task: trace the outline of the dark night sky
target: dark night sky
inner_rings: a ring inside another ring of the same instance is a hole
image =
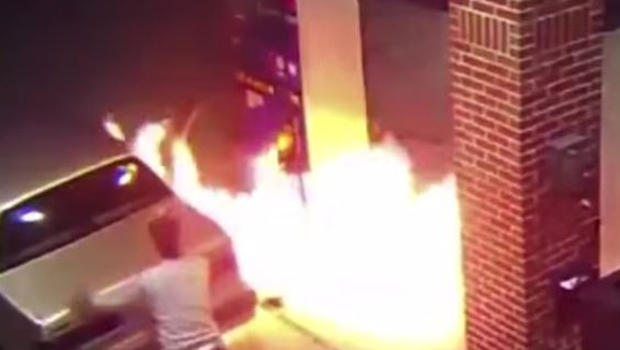
[[[193,0],[94,0],[84,1],[74,0],[52,1],[21,0],[0,2],[0,116],[2,123],[0,134],[0,154],[2,174],[0,185],[0,202],[78,167],[123,150],[108,139],[101,130],[100,119],[106,111],[114,111],[122,120],[131,125],[148,116],[154,118],[163,114],[165,108],[177,105],[188,99],[209,99],[222,104],[221,92],[231,79],[231,60],[227,57],[228,23],[223,1]]]
[[[46,110],[54,114],[72,115],[74,109],[95,103],[101,106],[114,105],[127,99],[142,99],[151,94],[163,94],[168,99],[186,91],[170,92],[184,87],[171,85],[182,79],[196,79],[209,72],[208,62],[217,60],[220,53],[216,48],[222,38],[212,35],[218,16],[210,1],[149,1],[24,1],[3,11],[2,76],[0,111],[2,118],[23,119],[24,115]],[[127,91],[142,84],[152,87],[140,90],[139,96],[127,96]],[[164,82],[171,84],[167,87],[148,84]]]
[[[100,118],[108,111],[114,111],[124,123],[133,126],[148,117],[155,119],[161,116],[167,107],[178,105],[190,98],[207,102],[209,118],[205,119],[195,138],[200,149],[221,149],[227,138],[235,138],[237,121],[233,107],[240,103],[231,99],[234,62],[229,53],[229,16],[224,7],[226,0],[16,0],[0,2],[0,151],[0,204],[20,193],[109,155],[122,152],[123,148],[107,138],[100,126]],[[608,23],[620,23],[620,0],[607,0],[612,6]],[[224,150],[221,157],[229,156],[230,151]],[[435,0],[406,0],[413,2]]]

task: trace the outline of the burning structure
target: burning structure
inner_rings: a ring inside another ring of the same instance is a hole
[[[412,190],[411,163],[395,146],[372,147],[368,140],[357,1],[302,0],[297,4],[299,27],[302,101],[310,172],[302,173],[307,189],[307,202],[300,200],[297,181],[277,167],[277,151],[267,151],[255,161],[256,188],[240,196],[200,185],[189,145],[182,139],[175,141],[173,169],[165,169],[181,197],[225,227],[237,245],[244,274],[253,285],[268,295],[275,293],[284,297],[300,317],[317,320],[317,331],[326,334],[334,326],[351,336],[336,340],[346,345],[356,341],[370,348],[445,349],[463,348],[465,339],[468,349],[574,349],[580,347],[580,328],[562,316],[561,296],[554,293],[555,274],[576,263],[596,267],[598,263],[598,184],[603,7],[599,0],[533,2],[451,1],[450,24],[453,113],[455,120],[455,177],[418,194]],[[157,140],[141,134],[138,138],[147,149],[138,148],[136,153],[159,169]],[[462,239],[459,215],[459,202],[462,207]]]
[[[395,144],[370,145],[366,115],[358,5],[356,1],[302,1],[297,4],[301,74],[300,88],[309,170],[293,177],[278,165],[278,148],[268,148],[256,159],[253,169],[255,188],[247,194],[235,194],[201,185],[190,144],[182,137],[172,141],[173,162],[170,168],[163,164],[160,146],[165,138],[173,137],[162,124],[149,124],[140,129],[133,143],[134,152],[160,175],[169,180],[178,195],[199,211],[215,220],[232,237],[243,275],[262,295],[282,295],[294,317],[312,321],[313,331],[329,337],[336,326],[344,336],[332,341],[346,347],[409,349],[455,349],[461,347],[463,336],[462,282],[458,210],[454,178],[449,178],[421,193],[415,193],[412,166],[406,154]],[[246,72],[238,76],[248,88],[248,103],[265,99],[271,90],[267,84],[250,84],[259,81]],[[299,177],[305,183],[305,197],[300,196]],[[262,95],[258,95],[260,87],[266,87]]]

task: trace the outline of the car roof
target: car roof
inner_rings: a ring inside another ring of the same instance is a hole
[[[14,199],[0,205],[0,212],[3,212],[12,208],[28,199],[44,192],[58,186],[62,185],[99,168],[112,164],[119,161],[132,159],[133,160],[139,160],[136,156],[130,153],[126,153],[107,158],[101,161],[84,167],[67,175],[48,183],[33,190],[27,192]]]

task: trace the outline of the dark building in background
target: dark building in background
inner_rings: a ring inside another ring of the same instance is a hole
[[[620,1],[616,0],[606,0],[606,14],[605,29],[610,31],[620,28]]]
[[[133,135],[135,128],[147,120],[157,120],[164,117],[168,108],[173,108],[189,99],[200,101],[205,107],[205,113],[196,123],[191,138],[206,176],[229,179],[229,160],[236,149],[238,121],[238,101],[233,99],[233,67],[229,42],[231,16],[227,15],[226,1],[106,0],[52,2],[36,0],[0,1],[0,43],[2,50],[0,61],[0,118],[4,127],[0,137],[0,156],[3,160],[4,176],[0,185],[0,202],[7,201],[25,192],[80,168],[125,151],[125,146],[111,140],[101,127],[101,118],[112,111],[125,128],[128,135]],[[219,161],[219,154],[225,155],[227,162]]]

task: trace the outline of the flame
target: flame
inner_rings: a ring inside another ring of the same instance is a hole
[[[132,152],[144,162],[158,175],[163,178],[166,178],[167,170],[164,165],[163,158],[161,151],[161,146],[167,136],[167,129],[165,124],[162,122],[160,123],[148,123],[139,128],[135,139],[132,144]]]
[[[111,114],[107,114],[103,121],[104,128],[110,137],[111,137],[115,140],[122,142],[126,142],[126,137],[124,132],[122,128],[119,123],[114,120],[114,116]]]
[[[300,197],[300,179],[281,172],[278,166],[276,147],[256,158],[253,165],[255,187],[250,193],[236,194],[202,185],[191,148],[182,137],[172,141],[172,168],[168,169],[162,164],[161,145],[167,134],[163,124],[148,124],[141,128],[134,143],[134,152],[161,176],[170,179],[171,186],[182,199],[220,224],[233,239],[243,277],[262,294],[282,296],[294,315],[311,323],[314,331],[334,338],[334,328],[343,336],[333,341],[349,347],[365,344],[367,349],[462,349],[464,321],[460,241],[460,220],[454,178],[450,177],[420,193],[415,193],[410,161],[405,152],[394,143],[352,152],[327,162],[302,177],[307,195],[306,203]]]

